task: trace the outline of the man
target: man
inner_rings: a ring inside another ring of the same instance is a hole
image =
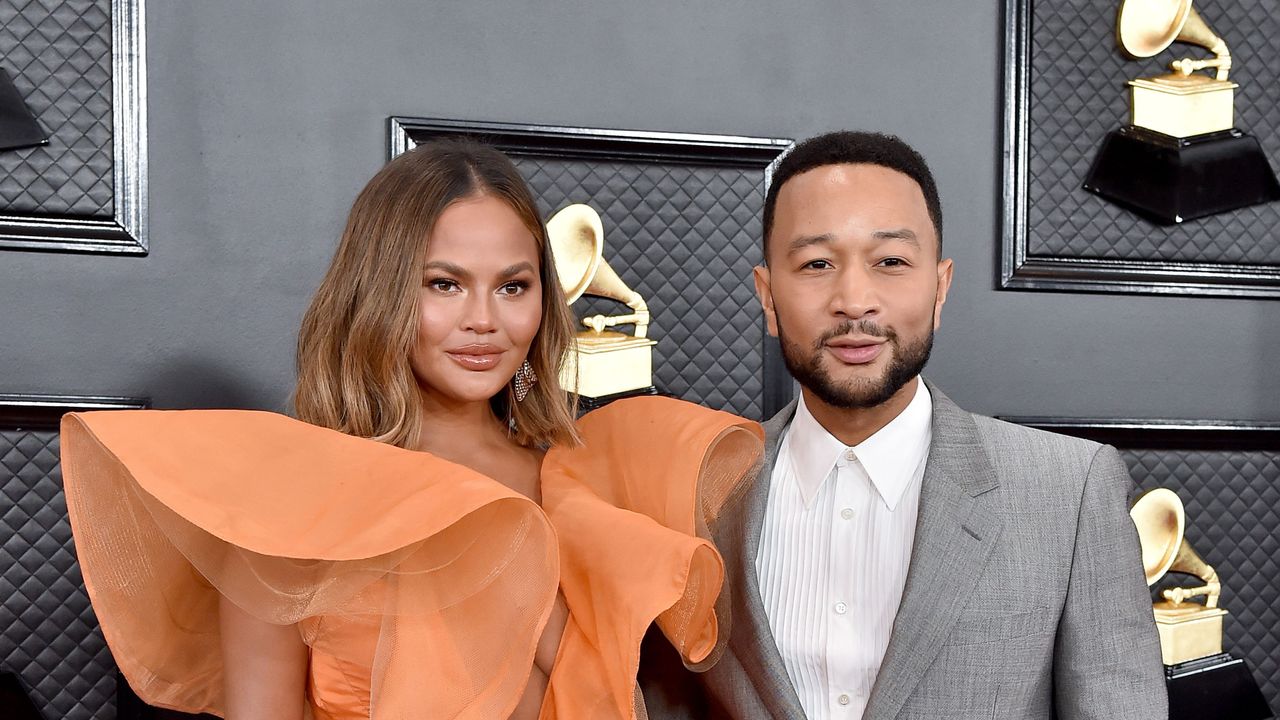
[[[844,131],[806,140],[781,161],[766,199],[763,218],[765,265],[755,269],[755,282],[770,334],[777,336],[802,396],[766,424],[766,464],[753,488],[715,519],[710,530],[727,566],[729,640],[723,656],[705,674],[690,674],[661,642],[648,642],[642,682],[651,717],[931,719],[958,718],[1167,719],[1162,665],[1135,529],[1125,510],[1131,481],[1115,449],[966,413],[921,377],[952,278],[952,261],[941,259],[942,213],[935,183],[922,157],[895,137]]]

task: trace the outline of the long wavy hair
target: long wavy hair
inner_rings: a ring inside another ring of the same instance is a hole
[[[539,379],[522,402],[515,402],[512,382],[490,402],[497,418],[510,418],[514,441],[529,448],[579,442],[574,425],[575,409],[559,382],[559,373],[574,337],[574,322],[558,280],[547,234],[528,186],[510,160],[495,149],[470,141],[437,139],[398,156],[376,174],[355,200],[335,256],[303,319],[298,341],[295,409],[299,420],[401,447],[413,447],[421,438],[421,393],[409,359],[417,337],[418,300],[428,240],[439,217],[452,202],[484,193],[505,201],[522,220],[539,245],[542,294],[541,323],[527,359]]]

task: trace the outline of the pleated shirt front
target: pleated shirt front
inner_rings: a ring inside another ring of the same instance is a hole
[[[809,720],[861,719],[887,646],[904,588],[914,537],[921,486],[931,439],[932,399],[923,382],[917,382],[917,391],[906,409],[879,431],[856,446],[846,446],[818,423],[802,400],[780,446],[773,471],[756,564],[763,604],[787,671]]]

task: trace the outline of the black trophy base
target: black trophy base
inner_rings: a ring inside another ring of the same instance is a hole
[[[16,674],[7,671],[0,674],[0,709],[3,709],[3,717],[13,720],[43,720],[43,716],[26,691],[22,682]]]
[[[578,402],[579,414],[584,414],[602,407],[617,400],[632,397],[666,395],[666,393],[661,392],[653,385],[643,388],[605,396],[598,397],[578,396]]]
[[[0,67],[0,150],[17,149],[47,144],[48,137],[26,104],[21,94],[14,85],[7,71]]]
[[[1166,682],[1169,698],[1170,720],[1204,720],[1209,717],[1224,720],[1265,720],[1273,715],[1259,687],[1242,659],[1235,658],[1228,652],[1176,665],[1165,667]]]
[[[1256,138],[1236,129],[1183,138],[1177,138],[1134,126],[1127,126],[1110,133],[1104,140],[1085,181],[1084,188],[1158,223],[1168,225],[1280,199],[1280,186]]]

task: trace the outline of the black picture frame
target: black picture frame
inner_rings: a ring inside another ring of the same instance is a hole
[[[1220,262],[1200,262],[1037,255],[1028,251],[1028,212],[1030,173],[1029,139],[1031,128],[1031,50],[1035,25],[1033,18],[1033,0],[1006,0],[1004,10],[1004,108],[1002,154],[1002,217],[999,247],[997,289],[1014,290],[1264,298],[1280,297],[1280,266]],[[1120,52],[1110,47],[1098,47],[1097,52]]]
[[[1094,441],[1125,449],[1164,449],[1220,451],[1241,450],[1280,452],[1280,423],[1215,420],[1182,420],[1119,418],[1070,418],[1043,416],[1003,416],[999,419],[1016,424]]]
[[[1276,593],[1280,590],[1280,577],[1258,569],[1274,566],[1276,539],[1275,523],[1260,516],[1274,516],[1278,507],[1272,499],[1280,492],[1274,468],[1280,464],[1280,422],[1212,420],[1122,419],[1008,416],[1000,418],[1017,424],[1108,444],[1118,448],[1131,468],[1162,469],[1143,477],[1135,470],[1133,491],[1154,486],[1172,488],[1187,505],[1187,530],[1195,539],[1194,548],[1224,574],[1223,606],[1230,610],[1224,649],[1246,661],[1265,698],[1273,707],[1280,707],[1280,673],[1273,662],[1280,638],[1270,617]]]
[[[148,175],[145,0],[111,0],[112,68],[113,217],[43,217],[0,213],[0,250],[15,250],[145,256],[148,252]],[[59,128],[46,125],[46,130],[55,134]]]
[[[150,406],[150,401],[144,398],[111,396],[75,396],[28,394],[0,394],[0,429],[41,430],[57,429],[63,415],[73,412],[86,412],[104,410],[130,410],[145,409]]]
[[[760,169],[763,181],[762,191],[767,191],[776,162],[795,144],[792,139],[706,134],[610,129],[395,116],[388,119],[388,159],[393,158],[426,139],[441,136],[467,136],[483,141],[513,156],[528,155],[568,159],[618,160],[631,162],[700,164]],[[776,343],[766,335],[763,349],[762,406],[764,419],[770,417],[791,401],[793,384]]]

